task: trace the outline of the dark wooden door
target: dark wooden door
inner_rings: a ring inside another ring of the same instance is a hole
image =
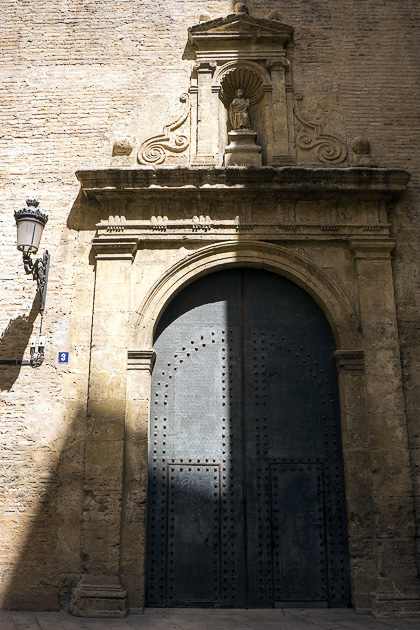
[[[160,321],[155,340],[157,359],[153,374],[150,432],[147,587],[147,604],[151,606],[221,606],[225,607],[320,606],[348,606],[349,602],[348,560],[342,455],[336,375],[331,356],[335,346],[328,323],[318,306],[302,289],[278,275],[254,269],[235,269],[208,275],[186,288],[173,300]]]

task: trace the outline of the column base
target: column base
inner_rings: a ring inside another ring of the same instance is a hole
[[[395,592],[397,591],[377,591],[372,594],[372,613],[376,618],[399,617],[420,617],[420,589],[416,589],[412,591]]]
[[[121,585],[114,581],[107,583],[109,578],[101,582],[96,578],[97,583],[88,582],[83,578],[73,592],[70,607],[70,613],[79,617],[104,618],[122,618],[126,616],[128,612],[127,605],[127,592]]]

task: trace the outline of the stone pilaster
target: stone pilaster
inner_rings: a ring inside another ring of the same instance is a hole
[[[71,611],[74,615],[90,617],[124,617],[127,611],[127,594],[120,581],[120,557],[121,515],[123,484],[123,465],[125,397],[125,370],[129,308],[130,267],[138,244],[138,239],[121,236],[105,236],[94,239],[93,246],[96,256],[96,273],[89,384],[88,413],[88,430],[85,459],[85,492],[81,540],[82,567],[85,573],[73,593]]]
[[[197,128],[198,124],[197,120],[198,114],[198,87],[196,78],[192,78],[189,92],[190,94],[190,131],[191,135],[190,148],[190,158],[192,164],[196,161],[197,145]]]
[[[364,366],[365,368],[364,352],[356,350],[341,350],[334,353],[333,357],[337,367],[339,383],[342,424],[342,433],[343,453],[346,487],[346,503],[347,507],[352,601],[356,610],[361,613],[371,612],[371,593],[376,585],[375,553],[371,542],[375,538],[374,511],[372,500],[371,470],[369,446],[369,428],[367,423]]]
[[[353,239],[351,243],[357,269],[361,320],[364,342],[365,364],[366,401],[369,430],[372,493],[374,508],[375,543],[377,584],[373,594],[373,612],[378,616],[420,614],[420,595],[414,536],[414,521],[412,495],[412,484],[402,382],[400,356],[391,261],[393,242],[386,240],[364,239]]]
[[[129,607],[131,611],[141,612],[144,606],[146,549],[146,522],[148,463],[148,427],[151,386],[151,375],[155,359],[155,354],[153,350],[128,351],[127,364],[127,391],[125,433],[123,501],[123,516],[121,564],[121,576],[124,584],[130,594]]]
[[[217,65],[215,61],[203,61],[196,62],[194,68],[197,73],[197,147],[195,160],[199,163],[214,163],[213,144],[213,133],[216,133],[213,118],[212,97],[212,79],[214,71]]]
[[[289,135],[288,114],[286,88],[286,79],[285,75],[289,68],[289,61],[283,57],[279,59],[268,59],[266,63],[271,75],[272,83],[272,89],[271,102],[272,111],[269,119],[271,124],[270,135],[270,150],[269,163],[277,166],[290,163],[292,161],[289,144]]]

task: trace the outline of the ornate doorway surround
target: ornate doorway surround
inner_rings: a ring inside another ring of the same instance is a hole
[[[420,614],[420,591],[416,553],[411,478],[391,258],[394,243],[390,235],[390,214],[411,177],[405,170],[373,167],[368,139],[356,137],[347,148],[343,126],[328,134],[312,119],[304,95],[293,92],[293,27],[281,23],[275,13],[268,20],[250,16],[244,4],[238,2],[232,15],[212,20],[207,18],[189,29],[186,55],[193,61],[189,89],[180,97],[184,107],[177,121],[163,127],[163,134],[142,141],[135,151],[130,139],[118,138],[113,147],[112,169],[78,171],[88,222],[94,208],[101,218],[92,222],[96,272],[88,408],[89,430],[86,449],[85,498],[81,545],[84,574],[73,594],[72,609],[75,614],[95,616],[120,616],[144,606],[148,443],[154,332],[166,307],[183,288],[205,274],[233,267],[257,267],[284,276],[305,290],[323,310],[336,339],[335,363],[338,370],[348,526],[352,604],[358,611],[372,611],[377,615]]]
[[[90,425],[86,455],[86,496],[82,540],[85,574],[74,592],[72,606],[74,614],[96,616],[123,615],[129,610],[140,610],[144,606],[148,435],[154,331],[165,308],[183,287],[209,272],[235,267],[256,267],[277,273],[293,281],[313,297],[328,319],[336,341],[335,357],[339,381],[348,527],[352,604],[359,611],[373,610],[376,615],[417,613],[419,606],[409,459],[391,261],[393,242],[389,235],[388,213],[410,179],[406,171],[364,168],[316,169],[294,167],[233,169],[229,168],[178,168],[84,171],[78,173],[88,208],[100,206],[102,213],[93,242],[96,259],[96,279],[90,375],[89,413]],[[163,223],[156,216],[168,215]]]

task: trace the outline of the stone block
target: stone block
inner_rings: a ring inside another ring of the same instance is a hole
[[[86,465],[85,478],[88,483],[93,483],[101,482],[105,488],[120,488],[123,463],[123,443],[122,439],[118,439],[111,440],[109,439],[103,440],[101,435],[93,436],[87,441],[86,452]]]
[[[257,134],[251,130],[243,129],[229,132],[229,143],[226,147],[225,151],[224,162],[225,166],[261,166],[262,162],[261,147],[255,144]]]
[[[76,616],[86,617],[111,618],[122,618],[126,616],[127,612],[127,591],[120,585],[117,575],[113,578],[109,574],[101,576],[96,576],[88,581],[87,578],[83,578],[77,587],[73,592],[70,610]]]

